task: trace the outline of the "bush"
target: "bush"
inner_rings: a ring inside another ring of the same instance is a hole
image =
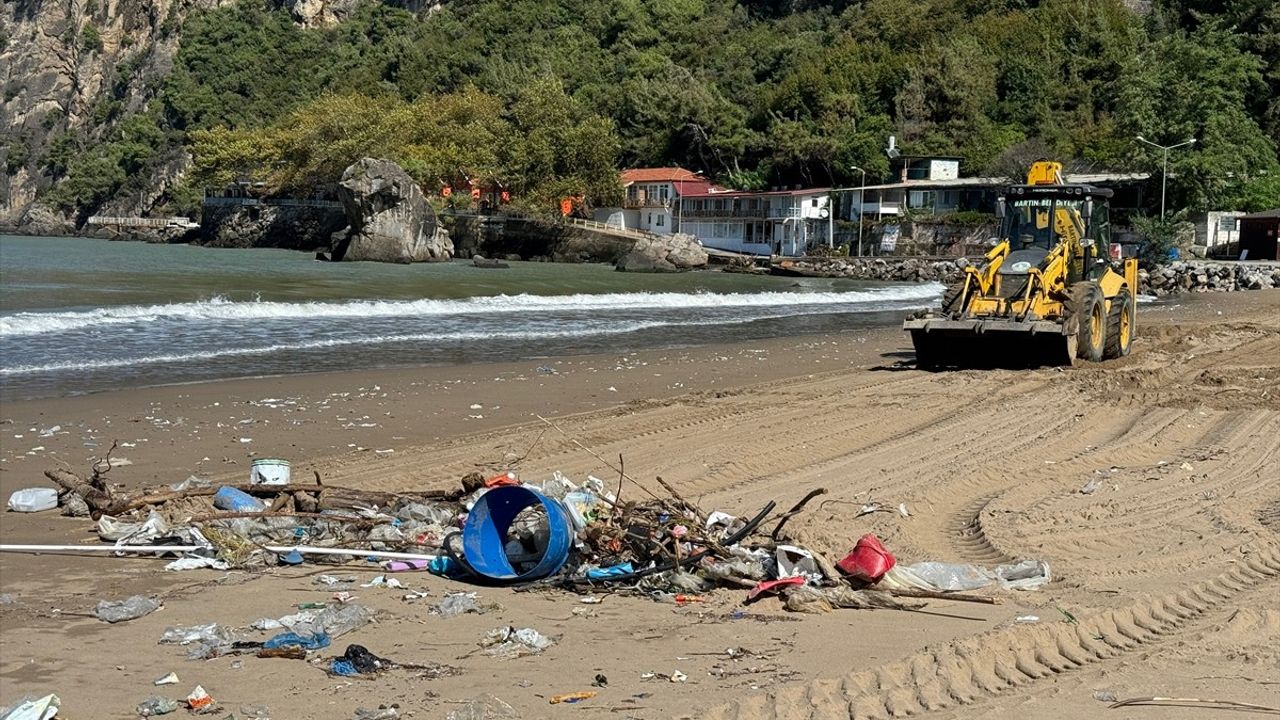
[[[1170,251],[1176,247],[1176,238],[1178,222],[1173,216],[1165,217],[1134,216],[1131,220],[1134,229],[1142,239],[1138,255],[1141,264],[1147,267],[1163,265],[1170,262]]]
[[[82,27],[81,40],[82,47],[87,51],[95,52],[103,50],[103,42],[100,34],[96,27],[91,23],[87,23]]]

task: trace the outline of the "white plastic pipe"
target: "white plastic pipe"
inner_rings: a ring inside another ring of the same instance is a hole
[[[191,552],[208,548],[204,546],[185,545],[126,545],[118,547],[114,545],[46,545],[0,544],[0,552],[42,553],[55,552],[96,552],[144,554],[174,552]],[[361,557],[373,557],[391,559],[432,561],[438,559],[436,555],[371,550],[304,546],[262,546],[268,551],[278,553],[286,553],[297,551],[303,554],[318,555],[351,555]]]

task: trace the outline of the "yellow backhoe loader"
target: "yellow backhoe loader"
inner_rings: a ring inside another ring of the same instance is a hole
[[[926,311],[904,321],[904,330],[911,333],[919,368],[932,370],[944,367],[1070,365],[1076,358],[1095,361],[1128,355],[1136,328],[1137,260],[1125,259],[1117,272],[1110,258],[1109,189],[1063,182],[1060,163],[1043,161],[1033,164],[1025,184],[1009,186],[995,204],[1001,232],[981,267],[967,266],[963,280],[945,292],[940,310]]]

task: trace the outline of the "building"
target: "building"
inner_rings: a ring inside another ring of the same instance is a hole
[[[663,235],[680,232],[678,206],[679,199],[689,194],[703,194],[714,187],[711,182],[699,174],[678,167],[629,169],[622,171],[620,179],[625,191],[622,207],[595,209],[594,220],[619,228],[643,231]]]
[[[1205,248],[1210,253],[1213,249],[1232,245],[1239,242],[1239,219],[1246,213],[1237,211],[1212,211],[1200,214],[1194,219],[1195,237],[1194,244]]]
[[[830,215],[830,188],[783,190],[764,192],[727,191],[710,187],[706,192],[685,194],[676,209],[681,231],[697,236],[704,247],[737,252],[765,255],[800,256],[816,245],[826,246],[831,242],[832,222]]]
[[[962,211],[993,212],[995,199],[1011,181],[1000,177],[959,177],[959,158],[943,157],[904,156],[896,159],[893,172],[895,182],[868,185],[861,188],[841,188],[841,195],[851,196],[845,205],[850,210],[840,214],[850,220],[856,220],[860,214],[867,219],[879,221],[909,214],[943,214]],[[1141,184],[1151,176],[1147,173],[1091,173],[1067,175],[1063,179],[1069,183],[1081,183],[1110,188],[1116,192],[1111,203],[1113,208],[1129,209],[1141,207]]]
[[[1241,216],[1239,220],[1239,239],[1242,259],[1253,260],[1280,260],[1280,208]]]

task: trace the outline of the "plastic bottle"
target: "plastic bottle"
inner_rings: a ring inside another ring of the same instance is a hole
[[[54,509],[58,506],[58,496],[57,491],[51,488],[27,488],[13,492],[8,501],[8,508],[17,512],[39,512]]]

